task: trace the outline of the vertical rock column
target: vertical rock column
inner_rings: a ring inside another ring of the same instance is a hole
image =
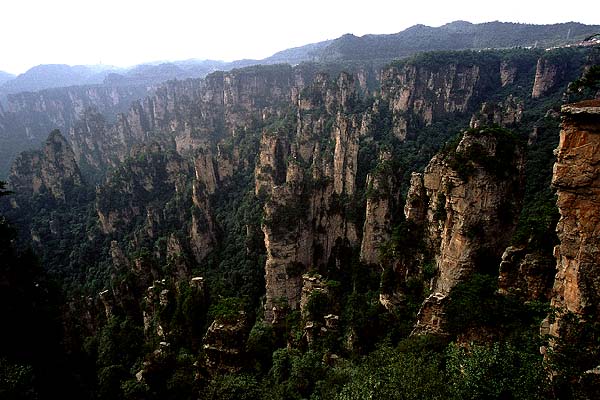
[[[514,231],[516,223],[516,214],[503,211],[520,209],[523,184],[523,160],[520,148],[507,132],[486,128],[479,130],[467,131],[454,151],[437,153],[422,174],[413,175],[405,209],[406,219],[424,227],[424,240],[435,260],[438,271],[431,286],[432,294],[423,302],[413,334],[435,333],[445,334],[445,307],[453,290],[458,284],[466,281],[475,273],[479,273],[499,260]],[[489,161],[502,162],[500,167]]]
[[[557,234],[560,241],[554,252],[557,262],[557,271],[551,305],[559,310],[560,317],[569,312],[589,320],[597,320],[600,314],[600,100],[595,100],[563,106],[563,121],[556,161],[553,173],[553,185],[557,190],[557,203],[560,214],[560,219],[557,226]],[[561,336],[564,325],[564,318],[558,317],[550,326],[549,333],[555,336]]]

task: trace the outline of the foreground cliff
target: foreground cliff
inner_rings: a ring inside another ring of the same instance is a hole
[[[564,339],[568,342],[576,339],[577,325],[598,323],[600,316],[600,285],[597,278],[600,272],[600,175],[598,167],[600,163],[600,101],[596,100],[562,106],[563,117],[562,128],[552,182],[557,191],[557,203],[560,214],[557,232],[560,243],[555,249],[556,265],[557,270],[551,304],[558,312],[555,320],[550,324],[549,333],[557,339]],[[591,343],[580,343],[583,347]],[[589,368],[596,366],[589,364]],[[598,361],[588,360],[593,363]],[[585,369],[584,365],[579,366]]]

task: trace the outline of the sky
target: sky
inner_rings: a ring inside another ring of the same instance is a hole
[[[495,21],[543,24],[574,21],[589,24],[600,24],[600,3],[596,0],[580,0],[571,5],[567,2],[550,0],[539,1],[509,0],[492,1],[450,0],[441,1],[325,0],[212,0],[3,0],[0,4],[0,70],[17,74],[39,64],[104,64],[122,67],[159,60],[212,59],[228,61],[245,58],[262,59],[284,49],[338,37],[346,33],[358,35],[396,33],[416,24],[439,26],[455,20],[465,20],[475,23]]]

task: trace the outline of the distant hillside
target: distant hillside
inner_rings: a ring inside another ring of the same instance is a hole
[[[70,66],[62,64],[48,64],[34,67],[23,73],[11,80],[7,81],[0,86],[0,93],[6,94],[30,91],[36,91],[49,88],[101,83],[111,69],[101,69],[94,66]]]
[[[168,62],[157,64],[143,64],[121,72],[108,74],[103,83],[115,86],[150,85],[176,79],[199,78],[217,70],[230,69],[226,67],[232,63],[212,60],[185,60],[187,61]]]
[[[285,63],[296,64],[305,61],[319,61],[320,55],[324,49],[333,42],[333,40],[325,41],[288,49],[278,52],[264,60],[270,63]]]
[[[0,85],[4,84],[6,82],[15,78],[15,76],[9,73],[2,71],[0,71]]]
[[[294,60],[286,62],[297,63],[303,61],[315,61],[386,60],[406,57],[422,51],[523,47],[535,46],[548,47],[577,42],[592,34],[600,32],[600,25],[586,25],[574,22],[548,25],[538,25],[496,22],[474,24],[464,21],[456,21],[439,27],[430,27],[423,25],[416,25],[396,34],[382,35],[367,35],[360,37],[348,34],[334,40],[312,44],[280,52],[262,61],[266,63],[275,62],[284,62],[286,56]]]

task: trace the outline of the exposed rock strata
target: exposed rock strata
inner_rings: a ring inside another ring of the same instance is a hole
[[[557,263],[557,268],[551,305],[559,310],[559,315],[570,312],[586,320],[598,321],[600,314],[600,233],[600,101],[596,100],[562,107],[563,120],[552,183],[557,190],[560,219],[557,225],[557,233],[560,243],[554,251]],[[561,336],[564,325],[560,316],[549,327],[549,333],[555,336]]]
[[[401,141],[414,132],[409,132],[409,123],[413,118],[418,123],[428,125],[441,117],[450,113],[464,113],[474,106],[474,99],[483,91],[487,90],[492,83],[481,77],[497,75],[499,70],[493,71],[486,70],[487,66],[475,64],[451,62],[446,65],[433,68],[422,64],[408,62],[382,70],[382,87],[381,92],[382,98],[388,102],[393,116],[394,132]]]
[[[7,172],[10,162],[15,158],[16,152],[34,148],[43,142],[48,132],[54,129],[58,129],[67,134],[84,113],[92,109],[106,116],[109,120],[113,120],[118,113],[125,112],[133,101],[141,98],[148,94],[148,87],[121,87],[81,86],[77,87],[58,88],[43,90],[35,93],[27,92],[9,95],[7,101],[7,107],[0,115],[0,177]],[[67,135],[70,145],[73,143]]]
[[[514,230],[516,215],[509,212],[519,208],[522,189],[523,169],[522,156],[515,143],[511,146],[505,147],[510,138],[499,136],[491,131],[467,131],[454,152],[440,153],[431,160],[422,177],[422,183],[418,181],[418,175],[413,176],[413,193],[422,193],[420,186],[424,187],[425,197],[420,199],[413,195],[408,200],[417,206],[407,206],[405,210],[408,219],[425,228],[425,242],[435,260],[438,271],[432,285],[432,294],[424,303],[418,317],[415,333],[444,332],[443,303],[454,287],[487,264],[499,259]],[[492,159],[504,157],[503,174],[499,175],[486,167],[485,158],[473,159],[468,157],[476,152],[482,152]],[[427,204],[426,214],[422,220],[412,219],[422,215],[418,210],[422,203]]]
[[[479,112],[473,115],[470,124],[470,128],[478,128],[493,124],[506,127],[511,127],[521,122],[522,116],[523,118],[524,106],[523,101],[510,95],[504,101],[496,103],[483,103]]]
[[[534,98],[539,98],[551,90],[559,81],[563,72],[559,65],[546,58],[540,58],[537,64],[534,83],[531,96]]]
[[[367,264],[377,264],[380,260],[380,248],[389,240],[395,209],[399,201],[399,196],[396,182],[394,178],[394,174],[390,169],[391,154],[388,152],[383,152],[379,158],[379,166],[374,173],[367,176],[367,195],[365,219],[363,230],[360,254],[361,261]]]
[[[502,294],[513,294],[525,301],[530,301],[535,300],[546,301],[550,298],[552,287],[554,272],[554,267],[552,258],[548,255],[535,252],[528,252],[527,246],[519,247],[510,246],[504,251],[500,265],[499,272],[498,291]]]
[[[330,82],[327,75],[318,75],[312,84],[298,94],[298,113],[295,132],[264,132],[256,172],[256,193],[265,192],[271,197],[265,206],[265,223],[263,227],[267,257],[265,269],[266,289],[265,320],[277,324],[282,309],[298,309],[300,301],[302,284],[302,274],[311,269],[317,270],[326,266],[335,247],[358,245],[357,226],[345,216],[346,202],[355,192],[359,136],[361,135],[362,120],[359,115],[348,112],[358,100],[357,86],[349,74],[341,74],[334,82]]]
[[[241,311],[234,318],[224,319],[216,319],[209,327],[203,339],[203,347],[206,358],[206,365],[211,373],[234,373],[239,371],[243,367],[240,364],[240,358],[244,356],[246,340],[249,328],[246,314]]]

